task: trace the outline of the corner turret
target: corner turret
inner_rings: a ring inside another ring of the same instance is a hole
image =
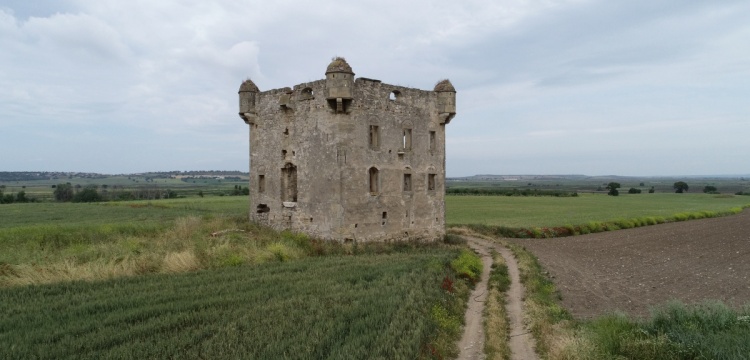
[[[354,73],[352,69],[343,57],[335,57],[328,66],[326,72],[326,98],[331,106],[337,112],[345,112],[347,106],[351,101],[353,96],[352,94],[354,83]]]
[[[435,86],[434,90],[437,94],[438,100],[438,112],[441,124],[448,124],[452,118],[456,115],[456,90],[448,79],[445,79],[438,82]]]
[[[239,115],[246,124],[254,124],[257,117],[257,114],[255,106],[256,102],[256,96],[259,90],[252,80],[248,79],[241,84],[238,92],[239,96]]]

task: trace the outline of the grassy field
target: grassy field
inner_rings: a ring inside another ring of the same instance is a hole
[[[275,231],[247,222],[247,197],[214,197],[84,204],[64,203],[7,204],[0,206],[0,348],[0,358],[322,358],[437,358],[456,355],[455,340],[459,332],[471,280],[463,276],[467,253],[441,244],[343,244],[315,240],[301,234]]]
[[[274,232],[247,222],[247,197],[208,196],[179,199],[81,204],[61,203],[0,204],[0,328],[0,358],[243,358],[358,358],[393,358],[438,357],[454,354],[450,337],[457,335],[469,285],[454,274],[462,272],[456,248],[407,245],[397,247],[374,244],[330,244],[289,232]],[[750,204],[750,196],[661,193],[613,196],[585,194],[574,197],[447,196],[446,200],[447,224],[481,224],[520,227],[544,227],[651,216],[668,217],[678,213],[708,211],[719,212]],[[555,354],[557,335],[558,328],[567,328],[570,344],[589,344],[597,355],[608,339],[595,337],[611,328],[606,322],[575,325],[554,300],[554,286],[537,274],[526,277],[533,312],[546,321],[535,327],[543,350]],[[731,336],[744,336],[748,313],[729,313],[739,320],[732,323]],[[617,331],[649,332],[666,323],[623,325]],[[695,323],[676,323],[676,328],[686,330]],[[528,272],[542,272],[524,259]],[[688,342],[697,335],[683,331],[681,336]]]
[[[79,226],[110,224],[125,224],[134,223],[151,226],[167,226],[176,218],[188,216],[247,216],[249,205],[247,196],[228,197],[223,195],[201,198],[171,199],[144,201],[134,201],[91,203],[41,203],[7,204],[0,206],[0,229],[24,226]]]
[[[191,179],[163,178],[150,178],[146,176],[128,175],[111,175],[94,178],[78,177],[38,180],[12,181],[0,181],[0,190],[7,194],[24,191],[27,197],[44,202],[50,202],[54,200],[53,194],[54,190],[53,186],[60,184],[69,183],[74,186],[84,187],[93,185],[97,186],[100,193],[108,192],[113,193],[151,189],[172,190],[176,192],[178,196],[189,197],[198,197],[199,192],[207,196],[229,195],[232,189],[236,186],[248,187],[247,177],[242,175],[241,180],[231,179],[197,178]]]
[[[582,194],[577,197],[524,197],[502,196],[446,196],[446,221],[447,225],[470,224],[479,224],[526,228],[535,227],[548,227],[584,224],[592,221],[601,222],[650,216],[668,217],[683,212],[716,211],[725,211],[732,208],[750,205],[750,197],[733,195],[656,193],[613,196],[594,194]]]
[[[335,359],[409,359],[429,357],[440,320],[431,315],[431,308],[450,302],[452,295],[441,288],[441,282],[449,272],[447,265],[458,252],[445,248],[431,248],[393,254],[307,258],[299,261],[201,271],[185,274],[122,278],[101,282],[72,282],[0,289],[0,358],[75,359],[217,358],[278,359],[326,358]]]

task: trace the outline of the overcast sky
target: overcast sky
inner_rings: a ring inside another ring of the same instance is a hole
[[[242,1],[94,0],[88,1],[0,0],[0,171],[73,171],[124,173],[166,170],[248,170],[248,128],[237,115],[237,90],[243,79],[252,78],[262,91],[324,78],[325,69],[333,56],[344,56],[358,76],[380,79],[384,82],[430,90],[439,79],[449,78],[457,89],[457,115],[447,127],[447,175],[500,174],[675,175],[750,174],[750,1],[698,1],[654,0],[530,1]]]

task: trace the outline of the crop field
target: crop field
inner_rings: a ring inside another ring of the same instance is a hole
[[[468,286],[457,277],[451,262],[459,255],[455,247],[407,245],[400,250],[372,244],[330,244],[289,232],[274,232],[247,222],[247,196],[190,196],[176,199],[90,203],[22,203],[0,205],[0,329],[0,358],[356,358],[424,358],[450,356],[453,342],[445,339],[445,330],[453,336],[459,330]],[[690,212],[722,212],[750,205],[748,195],[646,193],[614,197],[601,194],[580,194],[576,197],[446,196],[446,223],[531,227],[563,226],[650,216],[663,218]],[[455,281],[456,294],[442,289],[448,276]]]
[[[46,202],[53,201],[54,186],[67,183],[78,188],[83,188],[87,186],[96,186],[101,193],[118,193],[126,191],[151,190],[174,190],[179,197],[197,197],[201,194],[210,196],[229,195],[235,186],[248,187],[248,180],[246,175],[232,177],[228,179],[210,178],[190,178],[182,179],[166,177],[150,177],[143,175],[104,175],[97,177],[84,177],[76,176],[38,180],[22,180],[16,181],[0,180],[0,190],[7,194],[23,191],[27,197]]]
[[[601,194],[582,194],[576,197],[531,197],[509,196],[446,196],[446,221],[447,225],[470,224],[480,224],[513,227],[547,227],[584,224],[594,221],[601,222],[649,216],[656,217],[669,217],[678,213],[689,212],[710,211],[719,212],[750,205],[750,197],[746,196],[722,194],[694,194],[656,193],[654,194],[626,194],[618,196],[609,196]]]
[[[436,332],[437,325],[430,314],[433,305],[446,303],[448,295],[440,286],[448,271],[446,265],[457,255],[456,250],[433,248],[393,254],[307,258],[298,261],[267,264],[263,266],[244,266],[174,275],[158,275],[123,278],[97,282],[81,281],[0,289],[0,358],[76,359],[139,358],[238,358],[269,359],[326,358],[414,359],[424,355]]]
[[[133,201],[90,203],[42,203],[8,204],[0,206],[0,229],[24,226],[72,226],[76,227],[92,225],[113,224],[138,224],[146,226],[157,226],[166,225],[177,218],[187,216],[247,216],[249,204],[247,196],[228,197],[213,196],[202,198],[170,199],[147,201]]]

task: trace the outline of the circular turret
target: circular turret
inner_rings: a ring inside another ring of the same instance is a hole
[[[330,73],[345,73],[349,74],[354,75],[353,71],[350,65],[346,61],[343,57],[335,57],[332,61],[328,66],[325,74],[327,75]]]
[[[255,122],[256,114],[256,97],[260,91],[256,85],[252,80],[248,79],[241,84],[238,92],[239,96],[239,116],[248,124],[252,124]]]
[[[245,92],[259,92],[259,90],[255,83],[252,80],[248,79],[241,84],[238,93]]]
[[[456,92],[455,88],[454,87],[448,79],[445,79],[440,81],[435,85],[434,90],[436,92]]]

